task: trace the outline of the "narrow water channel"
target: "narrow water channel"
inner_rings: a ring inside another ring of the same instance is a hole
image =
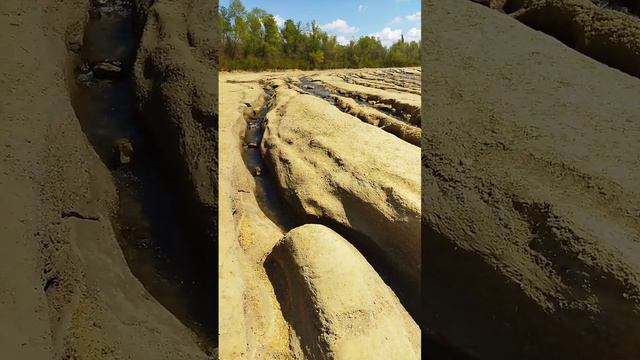
[[[306,91],[329,102],[330,104],[335,106],[336,102],[334,97],[337,93],[331,91],[319,81],[315,81],[307,77],[302,77],[299,79],[301,88]],[[391,109],[391,107],[380,104],[373,105],[368,101],[360,96],[354,95],[339,94],[342,96],[347,96],[355,100],[358,105],[365,106],[376,110],[397,120],[409,123],[402,114]]]
[[[216,299],[215,279],[211,279],[213,271],[206,272],[197,262],[201,257],[193,245],[199,242],[187,229],[176,189],[167,179],[160,153],[145,130],[136,112],[134,95],[130,75],[138,44],[137,28],[131,0],[93,0],[78,66],[74,69],[75,85],[71,92],[74,109],[84,132],[97,153],[110,170],[116,185],[119,199],[119,209],[112,222],[121,247],[131,270],[153,297],[195,333],[203,350],[210,352],[217,346]]]
[[[264,133],[266,124],[266,116],[269,111],[274,94],[273,90],[265,87],[265,99],[264,103],[256,115],[246,119],[246,128],[243,141],[242,152],[242,157],[247,168],[254,176],[256,187],[256,199],[263,213],[285,233],[299,224],[288,209],[281,195],[279,187],[276,182],[274,176],[263,160],[260,148]]]
[[[306,91],[329,102],[330,104],[335,105],[335,100],[333,96],[334,94],[327,89],[327,88],[317,81],[313,81],[310,77],[302,77],[299,79],[301,88]]]

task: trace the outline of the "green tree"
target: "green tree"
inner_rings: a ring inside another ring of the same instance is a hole
[[[233,59],[237,59],[242,57],[243,44],[248,34],[248,29],[245,18],[246,18],[246,10],[240,0],[232,0],[228,9],[228,14],[230,21],[233,25],[232,38],[232,42],[230,48],[230,57]]]
[[[248,55],[252,55],[258,57],[264,57],[264,31],[261,18],[267,14],[263,9],[254,8],[247,14],[246,19],[248,27],[248,31],[243,41],[245,45],[245,50]]]
[[[273,68],[277,68],[279,63],[283,47],[283,41],[275,19],[270,13],[263,16],[262,21],[264,28],[264,55],[267,60],[267,63]]]
[[[386,50],[379,40],[372,36],[365,36],[358,39],[354,46],[355,67],[381,67],[386,54]]]
[[[300,49],[301,31],[299,22],[297,25],[291,20],[289,19],[285,21],[281,34],[284,44],[283,50],[285,55],[292,57],[296,55]]]
[[[260,70],[282,68],[321,69],[345,67],[356,68],[390,66],[418,66],[420,62],[420,44],[416,42],[406,42],[403,36],[394,44],[388,48],[384,47],[379,40],[373,37],[362,37],[343,46],[337,42],[336,36],[327,34],[313,21],[303,29],[300,22],[296,23],[290,19],[286,20],[282,28],[278,28],[274,17],[263,9],[255,8],[248,12],[240,0],[231,0],[229,7],[220,7],[220,21],[222,28],[223,50],[221,56],[221,65],[223,69]]]
[[[322,46],[322,50],[324,54],[324,60],[325,68],[335,68],[340,67],[340,57],[341,55],[340,46],[337,42],[336,35],[332,35],[324,38]]]
[[[319,68],[324,62],[324,54],[321,50],[317,50],[312,52],[309,54],[310,61],[312,68]]]

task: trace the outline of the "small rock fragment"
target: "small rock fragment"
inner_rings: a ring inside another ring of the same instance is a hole
[[[90,72],[91,70],[91,68],[89,64],[87,63],[82,63],[78,68],[81,73],[86,74]]]
[[[118,164],[125,165],[131,163],[134,151],[132,144],[130,140],[125,138],[121,138],[116,141],[114,145],[118,160]]]
[[[122,68],[120,62],[110,62],[104,61],[97,64],[93,66],[93,71],[96,77],[108,79],[106,78],[113,78],[119,76],[122,72]]]

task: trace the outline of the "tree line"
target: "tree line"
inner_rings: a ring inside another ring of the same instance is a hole
[[[305,26],[288,18],[280,29],[273,15],[257,7],[248,12],[240,0],[232,0],[228,7],[221,7],[220,12],[223,39],[223,47],[220,62],[221,70],[250,70],[255,71],[271,69],[300,69],[305,70],[318,69],[420,66],[420,44],[414,41],[406,42],[403,37],[388,48],[382,45],[379,39],[372,36],[364,36],[345,45],[339,44],[335,35],[326,34],[314,20]]]

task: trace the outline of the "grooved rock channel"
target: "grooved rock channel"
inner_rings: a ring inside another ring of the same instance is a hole
[[[415,120],[420,104],[417,92],[421,70],[411,68],[307,72],[293,71],[274,73],[221,73],[220,176],[220,283],[220,358],[268,359],[387,359],[391,358],[416,359],[420,357],[420,331],[416,321],[419,304],[420,261],[420,195],[419,148],[395,132],[365,116],[357,117],[338,107],[336,99],[347,98],[376,118],[392,119],[419,133]],[[388,89],[387,80],[407,79],[406,90]]]

